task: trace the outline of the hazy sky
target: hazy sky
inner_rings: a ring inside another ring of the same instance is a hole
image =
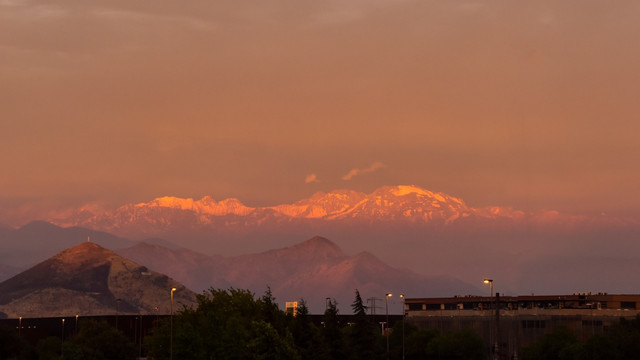
[[[636,1],[485,1],[443,0],[107,1],[38,1],[0,0],[0,210],[49,204],[72,205],[95,202],[110,206],[145,201],[160,196],[238,198],[247,205],[273,205],[297,200],[317,192],[345,188],[368,192],[382,185],[412,184],[464,198],[470,206],[505,205],[527,210],[546,209],[586,213],[640,214],[640,3]]]

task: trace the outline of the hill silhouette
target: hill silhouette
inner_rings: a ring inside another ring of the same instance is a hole
[[[80,315],[139,314],[166,314],[170,312],[170,289],[174,287],[178,289],[174,294],[176,302],[188,305],[194,305],[194,293],[167,276],[150,270],[94,243],[86,242],[65,250],[0,284],[0,312],[9,317],[40,317]]]

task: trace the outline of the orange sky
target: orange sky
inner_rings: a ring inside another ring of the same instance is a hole
[[[411,0],[297,1],[40,1],[0,0],[0,210],[46,205],[76,205],[94,201],[111,206],[163,196],[237,198],[251,206],[291,202],[317,192],[345,188],[368,192],[382,185],[411,184],[461,197],[472,206],[503,205],[529,210],[544,208],[583,213],[639,214],[640,192],[640,100],[640,3],[636,1],[447,1]]]

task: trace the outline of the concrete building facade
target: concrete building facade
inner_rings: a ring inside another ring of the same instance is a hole
[[[585,340],[596,334],[604,334],[609,327],[619,322],[620,318],[635,318],[640,312],[640,295],[615,295],[603,293],[594,294],[588,293],[578,293],[570,295],[548,296],[508,296],[502,297],[497,293],[495,297],[459,296],[447,298],[405,298],[405,312],[407,321],[421,328],[435,329],[444,332],[454,330],[471,329],[477,332],[483,337],[495,359],[518,359],[523,347],[535,341],[546,333],[559,326],[570,328],[580,339]]]

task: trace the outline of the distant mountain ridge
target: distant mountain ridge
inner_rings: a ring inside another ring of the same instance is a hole
[[[620,220],[603,217],[593,218],[560,213],[556,211],[545,211],[530,213],[508,207],[497,206],[478,208],[469,207],[462,199],[439,192],[433,192],[413,185],[383,186],[369,194],[348,190],[338,190],[327,193],[319,192],[307,199],[303,199],[294,203],[263,207],[248,207],[235,198],[216,201],[209,195],[197,200],[166,196],[144,203],[124,205],[112,211],[98,210],[94,207],[82,208],[73,212],[50,217],[47,221],[62,227],[78,226],[112,233],[121,236],[139,239],[148,237],[161,236],[165,238],[202,236],[203,232],[212,230],[222,235],[242,236],[251,233],[256,229],[270,229],[291,226],[316,226],[366,223],[389,224],[410,224],[414,226],[443,226],[471,222],[497,222],[543,224],[568,223],[614,222]]]
[[[189,289],[201,292],[211,288],[232,288],[248,289],[259,296],[269,287],[279,303],[304,299],[313,313],[322,313],[327,297],[336,299],[343,311],[347,311],[357,288],[363,296],[375,297],[388,292],[398,292],[410,296],[449,296],[457,294],[479,293],[477,288],[452,277],[444,276],[423,276],[408,270],[390,267],[368,251],[349,256],[335,243],[323,237],[317,236],[290,246],[258,253],[227,257],[216,255],[209,256],[183,248],[170,248],[155,244],[140,243],[114,252],[90,241],[68,248],[28,269],[0,283],[0,316],[23,316],[40,317],[81,314],[86,315],[111,315],[117,313],[167,313],[167,291],[173,287],[179,288],[180,296],[176,299],[185,304],[193,304],[194,294]],[[59,229],[63,233],[71,229]]]
[[[51,256],[51,255],[89,239],[94,243],[113,249],[133,246],[135,242],[106,232],[78,227],[63,228],[44,221],[34,221],[16,229],[6,228],[0,229],[0,264],[10,265],[16,267],[30,266]]]
[[[248,289],[260,295],[269,287],[280,302],[289,301],[297,301],[304,297],[311,310],[320,313],[324,308],[326,297],[335,298],[345,311],[353,300],[354,290],[358,289],[365,296],[377,296],[394,291],[410,296],[449,296],[460,294],[478,293],[477,288],[452,277],[438,276],[423,276],[408,270],[393,268],[366,251],[352,256],[347,255],[333,242],[325,238],[317,236],[289,247],[271,250],[255,254],[248,254],[225,258],[217,256],[208,258],[191,251],[171,250],[156,245],[152,246],[142,243],[130,248],[118,250],[119,254],[154,269],[160,269],[194,290],[199,291],[212,287],[219,288],[234,287]]]

